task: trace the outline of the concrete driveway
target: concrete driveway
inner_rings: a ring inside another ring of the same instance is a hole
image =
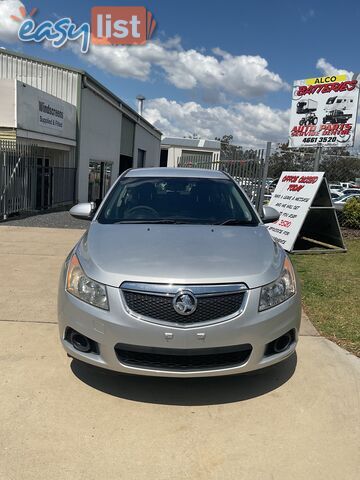
[[[83,231],[77,230],[28,228],[0,226],[1,287],[0,292],[0,480],[7,480],[83,480],[112,480],[255,479],[358,480],[360,473],[360,361],[316,334],[309,324],[305,322],[296,357],[261,374],[213,379],[188,380],[162,379],[124,376],[89,368],[68,359],[59,344],[56,321],[56,295],[58,271],[65,256]]]

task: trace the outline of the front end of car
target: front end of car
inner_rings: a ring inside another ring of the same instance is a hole
[[[239,281],[218,282],[213,279],[201,283],[189,281],[153,282],[132,279],[123,281],[117,286],[98,282],[88,276],[82,264],[81,256],[77,247],[68,257],[61,274],[58,301],[59,328],[61,341],[69,356],[92,365],[124,373],[146,375],[174,377],[191,377],[214,376],[245,373],[267,367],[286,359],[294,353],[298,338],[301,314],[301,305],[299,287],[293,267],[289,259],[282,250],[280,272],[273,281],[257,285],[249,285],[239,277]]]

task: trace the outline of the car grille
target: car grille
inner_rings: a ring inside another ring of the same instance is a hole
[[[198,323],[209,322],[227,318],[235,315],[241,311],[244,300],[245,292],[237,289],[233,292],[206,294],[195,295],[197,300],[197,307],[194,313],[186,316],[180,314],[176,312],[173,306],[173,299],[175,294],[158,294],[129,290],[122,288],[124,299],[129,310],[134,314],[143,317],[163,322],[185,326]],[[187,290],[196,291],[196,288],[186,287]],[[177,290],[185,288],[185,287],[176,287]]]
[[[185,371],[204,370],[228,368],[239,366],[246,362],[251,354],[252,348],[250,344],[227,347],[222,347],[210,349],[194,349],[190,350],[154,348],[128,345],[122,344],[118,344],[114,347],[118,359],[123,365],[147,369],[167,370],[176,371]]]

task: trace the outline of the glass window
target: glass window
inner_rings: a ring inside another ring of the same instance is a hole
[[[99,203],[103,199],[111,184],[112,164],[109,162],[102,162],[90,161],[89,164],[88,191],[88,202],[94,202]]]
[[[100,212],[98,219],[99,223],[115,223],[119,222],[126,223],[178,223],[201,224],[220,224],[226,222],[230,224],[241,224],[258,225],[258,219],[251,205],[234,182],[228,179],[178,178],[171,177],[155,178],[130,178],[121,179],[113,190]]]
[[[141,149],[138,149],[138,153],[137,168],[143,168],[145,166],[146,156],[146,151]]]

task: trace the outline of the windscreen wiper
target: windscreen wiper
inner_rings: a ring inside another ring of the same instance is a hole
[[[249,221],[241,220],[233,218],[231,218],[216,224],[217,225],[224,225],[243,226],[251,226],[257,225],[254,223]]]
[[[121,220],[113,223],[116,224],[182,224],[186,223],[186,222],[178,220],[169,219],[149,220],[141,219],[143,220],[132,220],[128,219],[130,220]]]

